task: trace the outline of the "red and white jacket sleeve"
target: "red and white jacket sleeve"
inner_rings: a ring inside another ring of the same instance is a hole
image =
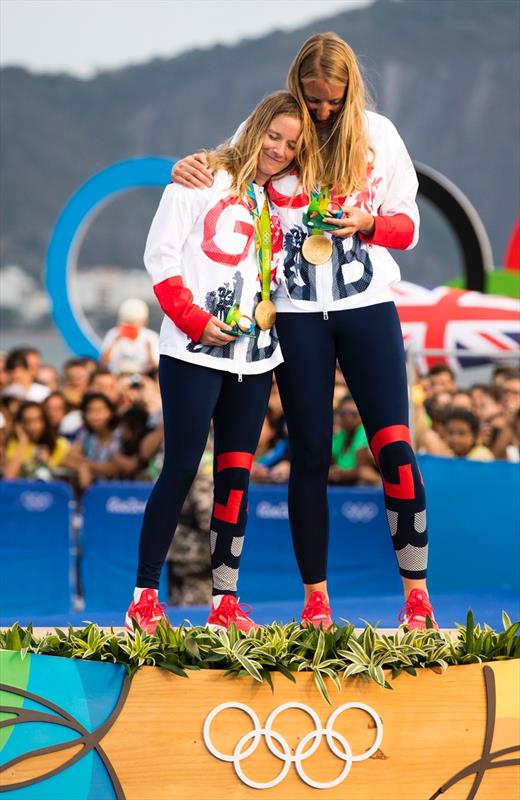
[[[193,295],[186,283],[182,257],[183,247],[197,219],[207,203],[201,190],[190,189],[171,183],[164,191],[148,235],[144,257],[145,266],[152,279],[154,292],[164,312],[174,323],[177,327],[195,341],[199,341],[207,322],[211,319],[211,315],[193,302]]]
[[[374,220],[374,230],[371,236],[360,235],[361,239],[369,243],[386,247],[405,250],[412,249],[417,243],[419,236],[419,213],[416,201],[418,186],[417,176],[412,161],[400,136],[391,122],[386,119],[384,157],[387,162],[387,192]]]

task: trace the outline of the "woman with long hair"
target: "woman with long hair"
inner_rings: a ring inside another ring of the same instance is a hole
[[[119,433],[117,429],[118,421],[115,404],[103,392],[90,392],[84,395],[81,405],[83,426],[79,431],[71,447],[66,459],[66,466],[76,471],[78,487],[82,490],[86,490],[96,479],[112,479],[116,473],[116,468],[113,462],[113,458],[121,449],[121,442]]]
[[[227,629],[232,624],[244,632],[255,628],[255,624],[237,601],[237,582],[247,516],[247,494],[252,463],[269,397],[273,368],[282,363],[271,298],[279,284],[281,237],[278,219],[272,214],[264,186],[268,180],[296,168],[309,186],[313,180],[306,139],[302,135],[302,109],[288,92],[279,92],[261,101],[232,145],[225,144],[206,156],[216,176],[211,187],[191,192],[177,185],[167,186],[149,232],[144,261],[154,283],[154,291],[165,314],[161,329],[159,374],[164,418],[164,465],[148,501],[142,527],[134,600],[128,609],[126,625],[136,622],[150,633],[165,615],[157,595],[160,575],[185,499],[206,446],[211,420],[214,428],[214,503],[210,531],[213,595],[208,625]]]
[[[27,478],[40,478],[50,479],[54,470],[62,465],[69,448],[67,440],[55,433],[42,405],[33,401],[22,402],[15,419],[14,434],[7,444],[5,458],[4,478],[8,479]]]
[[[309,137],[318,180],[309,193],[294,174],[270,181],[268,192],[281,220],[284,239],[283,286],[277,297],[277,328],[285,363],[276,370],[291,443],[292,464],[289,485],[289,514],[294,547],[305,590],[304,623],[327,628],[332,622],[326,582],[328,536],[327,477],[330,463],[333,413],[332,405],[335,365],[338,360],[361,417],[383,484],[388,521],[405,595],[405,606],[399,617],[410,629],[425,627],[434,614],[426,590],[427,536],[424,488],[411,443],[408,421],[407,387],[402,333],[389,285],[401,278],[398,266],[385,248],[410,249],[418,242],[419,216],[415,200],[418,184],[413,165],[401,138],[390,120],[367,109],[366,91],[356,57],[351,48],[333,32],[314,35],[302,45],[288,73],[287,86],[303,105],[303,133]],[[201,153],[176,163],[172,177],[186,186],[208,185],[212,179],[211,167]]]

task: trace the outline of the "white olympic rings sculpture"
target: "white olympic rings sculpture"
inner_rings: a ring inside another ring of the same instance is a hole
[[[370,758],[379,749],[383,736],[383,726],[379,715],[369,706],[363,703],[352,702],[341,705],[330,715],[324,728],[317,713],[307,705],[297,702],[289,702],[281,705],[271,712],[266,721],[265,728],[261,726],[257,714],[247,705],[237,702],[226,702],[217,706],[208,714],[203,727],[203,738],[207,748],[213,756],[223,761],[233,763],[237,775],[244,784],[256,789],[266,789],[274,787],[283,781],[293,762],[300,778],[311,787],[318,789],[327,789],[336,786],[346,778],[353,763]],[[240,738],[231,754],[222,753],[214,746],[210,736],[210,729],[215,716],[227,709],[236,709],[244,711],[250,718],[255,728]],[[343,735],[333,729],[334,724],[341,713],[349,709],[361,709],[372,717],[376,727],[376,737],[371,747],[362,754],[354,755],[348,742]],[[281,772],[272,780],[264,782],[253,781],[244,774],[241,763],[255,751],[263,735],[267,746],[274,756],[284,762]],[[302,762],[313,755],[320,745],[324,733],[331,752],[345,763],[339,776],[330,782],[321,782],[311,779],[303,769]],[[300,709],[309,715],[314,722],[315,730],[309,732],[298,742],[293,756],[288,743],[282,735],[271,728],[277,716],[287,709]],[[281,749],[274,745],[273,739],[280,745]],[[306,750],[306,745],[312,741],[310,747]],[[336,741],[341,745],[342,750],[336,745]]]

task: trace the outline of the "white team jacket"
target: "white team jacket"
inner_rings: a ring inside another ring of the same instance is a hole
[[[308,234],[301,217],[308,207],[308,197],[298,190],[290,208],[289,201],[297,185],[297,176],[289,176],[269,184],[269,196],[282,225],[284,243],[283,252],[282,286],[276,296],[277,310],[285,312],[310,311],[326,312],[372,305],[393,300],[389,285],[401,279],[399,267],[384,245],[410,250],[418,242],[419,214],[415,200],[418,186],[415,170],[402,140],[394,126],[386,117],[367,111],[367,122],[370,141],[376,152],[375,161],[367,168],[367,190],[355,193],[346,198],[335,198],[343,205],[355,205],[374,215],[379,215],[374,235],[371,239],[358,235],[347,239],[333,238],[333,251],[331,259],[323,265],[310,265],[301,254],[301,247]],[[388,233],[385,216],[391,217],[402,213],[408,217],[408,236],[405,240],[398,232]]]
[[[253,317],[260,291],[252,215],[245,201],[237,201],[230,197],[230,176],[224,171],[218,171],[213,186],[205,189],[189,189],[173,183],[166,187],[150,229],[146,245],[144,260],[163,310],[167,312],[160,331],[160,352],[185,361],[242,375],[263,373],[283,362],[275,327],[270,331],[257,330],[256,338],[241,337],[226,346],[205,346],[198,341],[211,314],[224,321],[231,306],[239,305],[243,314]],[[277,216],[271,218],[273,237],[272,292],[278,288],[277,268],[281,258],[281,232]],[[255,186],[259,209],[264,205],[264,188]]]

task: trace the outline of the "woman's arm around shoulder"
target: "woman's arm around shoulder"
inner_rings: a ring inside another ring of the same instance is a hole
[[[397,249],[412,249],[418,242],[420,218],[416,200],[418,181],[414,166],[403,140],[392,122],[382,115],[367,111],[370,135],[376,152],[376,171],[382,170],[386,178],[386,190],[385,195],[374,219],[374,227],[369,236],[361,234],[361,238],[369,243]]]

